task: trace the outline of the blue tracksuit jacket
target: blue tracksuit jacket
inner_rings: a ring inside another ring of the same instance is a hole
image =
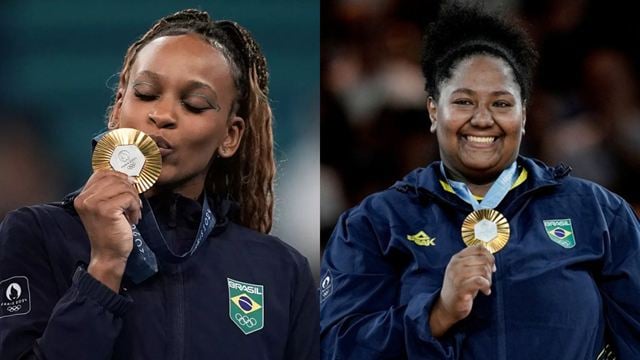
[[[621,360],[640,359],[640,225],[637,217],[623,199],[595,184],[569,176],[567,167],[550,168],[539,162],[520,156],[520,179],[497,208],[509,220],[511,231],[509,244],[495,255],[497,271],[493,274],[492,295],[477,294],[471,314],[438,340],[431,335],[428,323],[430,311],[440,292],[446,267],[451,257],[465,247],[460,234],[461,224],[472,208],[447,189],[446,183],[441,182],[439,162],[415,171],[388,190],[370,196],[359,205],[342,215],[327,246],[322,263],[320,291],[321,303],[321,358],[328,359],[542,359],[566,360],[606,358],[613,350]]]
[[[43,205],[20,209],[9,214],[0,226],[0,360],[43,359],[49,360],[114,359],[186,360],[192,359],[318,359],[318,308],[316,288],[306,259],[279,239],[252,231],[227,219],[228,206],[212,204],[218,222],[212,233],[189,260],[175,264],[159,259],[160,272],[137,286],[124,277],[120,294],[116,294],[89,275],[78,263],[88,263],[91,246],[70,198],[63,204]],[[187,233],[192,241],[199,222],[200,206],[197,202],[181,205],[183,199],[172,210],[178,223],[172,226],[164,213],[158,218],[162,228],[177,241]],[[262,311],[262,327],[245,315],[240,309]],[[232,315],[245,326],[245,332],[232,319]],[[144,235],[148,230],[141,226],[140,231]],[[196,213],[189,216],[195,203]],[[254,299],[248,304],[247,296]]]

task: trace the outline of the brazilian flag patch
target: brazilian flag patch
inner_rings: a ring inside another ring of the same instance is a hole
[[[556,243],[561,246],[568,249],[574,247],[576,243],[575,240],[574,233],[571,222],[571,219],[555,219],[551,220],[543,220],[544,224],[545,230],[549,238]]]
[[[262,329],[264,325],[264,287],[260,285],[242,282],[227,278],[229,294],[229,316],[233,323],[246,335],[247,335]]]

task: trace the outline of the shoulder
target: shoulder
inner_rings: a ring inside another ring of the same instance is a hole
[[[610,208],[618,208],[626,203],[623,198],[604,187],[594,182],[581,178],[570,175],[571,169],[568,165],[561,164],[552,168],[539,160],[527,158],[521,156],[520,158],[524,163],[535,186],[550,184],[555,185],[550,195],[558,199],[569,197],[578,200],[582,203],[589,201],[597,205]]]
[[[558,192],[565,195],[583,199],[591,199],[601,207],[612,210],[618,209],[627,202],[622,197],[606,188],[603,186],[588,180],[572,176],[568,176],[560,180],[560,185]]]
[[[355,248],[375,254],[387,252],[392,243],[391,239],[394,232],[408,227],[423,216],[427,206],[440,206],[435,202],[430,202],[424,194],[422,174],[423,169],[418,169],[389,188],[369,195],[356,206],[344,212],[339,219],[330,238],[327,246],[329,251],[343,251],[345,246]]]
[[[308,261],[301,253],[281,239],[275,236],[261,233],[238,224],[234,222],[230,222],[226,230],[227,235],[230,244],[242,251],[256,257],[265,259],[266,258],[275,260],[286,263],[297,268],[308,267]]]
[[[570,175],[570,167],[562,164],[553,168],[549,167],[543,163],[536,161],[537,163],[533,172],[534,181],[538,181],[545,177],[551,181],[555,186],[551,187],[552,190],[538,193],[537,199],[544,200],[543,207],[553,206],[594,219],[599,218],[604,218],[606,222],[610,222],[623,213],[630,219],[634,217],[630,206],[622,197],[606,188],[592,181]]]
[[[71,217],[70,213],[60,206],[56,204],[41,204],[20,208],[12,211],[7,214],[0,224],[0,231],[4,232],[9,231],[23,231],[33,233],[39,229],[46,228],[48,223],[72,218]]]
[[[628,202],[619,195],[600,185],[591,181],[575,177],[566,177],[562,183],[560,193],[565,195],[573,205],[576,211],[584,214],[584,218],[588,218],[593,219],[602,218],[610,229],[621,227],[633,231],[637,234],[639,227],[638,216]],[[631,232],[626,234],[631,237]]]
[[[59,218],[63,218],[67,217],[65,210],[57,206],[48,204],[44,204],[20,208],[8,213],[0,224],[0,258],[6,260],[12,258],[20,258],[24,261],[31,260],[44,257],[47,252],[45,243],[48,236],[51,232],[51,225]]]
[[[401,180],[384,190],[369,195],[354,207],[344,212],[341,217],[341,220],[346,223],[353,222],[371,222],[373,228],[382,228],[387,227],[394,223],[394,219],[410,218],[421,212],[425,205],[429,202],[426,194],[434,188],[437,181],[434,177],[430,168],[417,168]]]

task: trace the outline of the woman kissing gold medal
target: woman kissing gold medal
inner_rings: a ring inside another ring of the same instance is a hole
[[[106,133],[98,142],[94,150],[92,158],[92,165],[93,171],[104,169],[110,169],[124,173],[135,179],[135,186],[139,194],[149,190],[157,180],[160,174],[162,165],[162,158],[158,147],[152,138],[140,130],[129,128],[119,128]]]

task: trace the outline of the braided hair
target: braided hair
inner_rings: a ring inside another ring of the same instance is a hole
[[[538,56],[532,42],[526,32],[521,28],[506,22],[503,18],[483,12],[479,7],[465,6],[454,2],[444,4],[441,9],[437,20],[428,27],[423,42],[422,69],[426,82],[425,89],[429,96],[437,100],[439,96],[439,87],[444,81],[452,77],[451,71],[459,62],[473,55],[484,54],[495,56],[507,62],[514,72],[516,80],[520,87],[522,100],[527,100],[530,94],[533,73]]]
[[[125,88],[129,80],[130,72],[140,50],[149,43],[158,37],[188,34],[197,34],[220,51],[230,64],[237,95],[232,110],[245,120],[245,131],[238,151],[230,159],[214,156],[205,182],[205,190],[213,194],[225,194],[240,204],[239,222],[243,225],[263,233],[268,233],[272,225],[274,196],[273,191],[273,183],[275,175],[275,165],[273,153],[272,113],[268,98],[268,73],[265,58],[256,42],[247,30],[235,22],[226,20],[212,21],[207,12],[191,9],[187,9],[160,19],[138,40],[129,47],[126,53],[122,70],[119,77],[119,86],[113,101],[107,110],[107,120],[112,118],[118,91]]]

